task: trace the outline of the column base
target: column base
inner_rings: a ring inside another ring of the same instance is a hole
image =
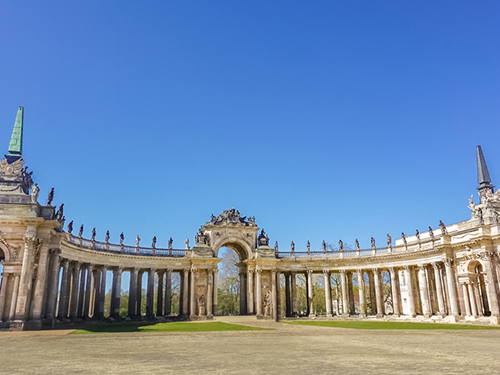
[[[491,316],[490,319],[490,324],[499,325],[500,323],[500,321],[499,316]]]
[[[9,330],[14,331],[20,331],[25,330],[27,329],[26,324],[26,322],[22,320],[11,320],[9,326]]]
[[[326,316],[327,318],[331,318],[332,316],[332,314],[331,313],[327,313]]]
[[[379,319],[384,317],[384,314],[380,313],[378,313],[375,315],[377,316],[375,317]]]
[[[430,319],[431,317],[431,315],[429,314],[423,314],[423,318],[426,319]]]
[[[365,313],[360,313],[359,316],[361,318],[366,318],[367,316],[367,314]]]
[[[256,315],[257,319],[263,319],[263,315],[259,313],[257,314]]]
[[[457,323],[459,320],[459,316],[457,315],[448,315],[450,316],[445,316],[444,319],[446,322],[454,323]]]
[[[313,313],[312,313],[307,316],[310,318],[314,318],[317,316]]]
[[[341,316],[345,318],[351,317],[350,316],[350,314],[348,313],[343,314]]]

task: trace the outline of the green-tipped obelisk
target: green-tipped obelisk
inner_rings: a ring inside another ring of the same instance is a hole
[[[8,152],[5,156],[9,164],[21,158],[22,154],[23,130],[24,108],[20,106],[18,109],[16,118],[11,138],[9,145]]]

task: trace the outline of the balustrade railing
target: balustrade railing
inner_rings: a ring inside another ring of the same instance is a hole
[[[90,240],[71,235],[69,235],[69,243],[85,249],[100,251],[111,253],[144,256],[169,257],[175,257],[177,258],[186,256],[186,250],[184,249],[147,248],[149,247],[131,246],[107,243]]]

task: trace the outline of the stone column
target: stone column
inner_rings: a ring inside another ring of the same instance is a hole
[[[0,322],[3,320],[5,305],[6,294],[8,279],[10,275],[9,273],[2,273],[2,282],[0,288]]]
[[[207,290],[207,299],[206,303],[207,311],[206,310],[207,319],[213,319],[213,269],[208,269],[207,272],[208,279]]]
[[[246,286],[245,279],[246,273],[242,271],[239,272],[240,284],[240,315],[244,315],[246,311]]]
[[[138,269],[137,287],[136,292],[136,317],[141,318],[142,316],[142,282],[144,270]]]
[[[262,318],[262,309],[261,290],[261,274],[262,270],[258,266],[256,269],[256,312],[257,318]]]
[[[24,322],[27,318],[28,297],[30,293],[32,281],[31,274],[32,255],[35,251],[34,246],[35,248],[37,238],[26,235],[24,237],[24,246],[22,266],[19,284],[19,288],[17,292],[17,299],[15,315],[14,319],[19,322]]]
[[[498,284],[495,280],[497,275],[493,267],[492,260],[493,253],[485,253],[482,257],[483,262],[486,274],[486,278],[484,279],[486,286],[486,293],[487,295],[491,313],[491,317],[498,321],[498,317],[500,316],[500,312],[498,296],[499,295]]]
[[[71,303],[70,310],[70,318],[74,320],[77,316],[78,301],[79,285],[80,274],[81,262],[75,262],[74,265],[72,277]]]
[[[434,276],[436,288],[436,292],[438,303],[438,307],[440,317],[445,315],[445,307],[444,302],[442,285],[441,281],[440,268],[438,263],[434,262],[432,265],[434,272]]]
[[[13,320],[15,316],[16,312],[16,303],[18,300],[18,293],[20,281],[20,275],[18,274],[14,274],[14,284],[11,302],[9,317],[9,320]]]
[[[328,318],[332,317],[332,307],[331,294],[330,277],[330,273],[328,269],[324,269],[323,272],[324,276],[325,292],[326,316]],[[287,286],[288,288],[288,284],[287,282]]]
[[[414,292],[415,310],[417,314],[423,315],[422,304],[420,296],[419,275],[418,271],[418,267],[412,267],[411,272],[412,281],[412,285]]]
[[[197,314],[196,307],[197,307],[195,291],[196,276],[197,268],[195,267],[191,267],[190,277],[191,275],[190,286],[189,294],[190,300],[189,298],[190,304],[190,319],[193,319]]]
[[[91,304],[91,309],[93,318],[99,318],[99,305],[101,290],[101,278],[102,268],[95,268],[94,271],[94,284],[93,289],[94,293],[92,297]],[[112,314],[113,308],[114,298],[114,294],[115,290],[113,286],[115,285],[115,273],[113,276],[113,280],[111,294],[111,305],[110,314]]]
[[[370,300],[371,311],[371,315],[376,315],[377,313],[377,308],[376,297],[374,281],[373,273],[370,271],[368,271],[369,288]]]
[[[418,265],[419,269],[418,274],[419,280],[420,292],[422,307],[423,314],[425,318],[429,318],[432,314],[431,313],[431,303],[429,297],[429,292],[427,282],[426,272],[425,267],[422,263]]]
[[[315,317],[313,301],[313,297],[312,278],[313,270],[307,270],[307,293],[308,301],[309,313],[309,317]]]
[[[166,271],[165,278],[166,278],[165,283],[165,289],[164,308],[164,315],[166,316],[170,316],[171,314],[171,283],[172,269],[168,268]]]
[[[469,299],[471,310],[471,312],[474,317],[478,317],[478,311],[476,302],[476,298],[473,284],[470,280],[467,284],[467,286],[469,294]]]
[[[54,320],[56,316],[56,307],[57,301],[59,280],[60,264],[60,257],[59,259],[60,249],[50,249],[51,260],[50,275],[50,280],[46,313],[46,317],[52,326]]]
[[[183,272],[183,299],[182,303],[183,309],[183,315],[187,317],[189,314],[188,306],[189,304],[189,269],[184,269]]]
[[[84,267],[81,268],[81,272],[79,286],[79,295],[78,299],[77,316],[79,319],[83,318],[84,307],[85,293],[86,270],[86,269],[85,265]]]
[[[452,258],[445,258],[444,261],[446,272],[446,277],[448,289],[449,301],[449,307],[451,311],[451,316],[458,316],[458,299],[456,291],[456,287],[453,268],[452,265]]]
[[[410,312],[410,316],[412,317],[416,317],[415,303],[413,287],[413,283],[411,275],[411,266],[405,265],[404,264],[404,269],[408,294],[408,301]]]
[[[277,292],[276,287],[277,279],[276,270],[273,269],[271,272],[271,286],[272,306],[272,317],[276,322],[278,319],[278,313],[277,309],[278,305],[277,298]]]
[[[154,316],[154,281],[155,269],[153,268],[149,268],[148,273],[147,295],[146,306],[146,317],[150,319],[155,317]]]
[[[33,299],[32,312],[31,318],[35,323],[35,328],[41,329],[42,325],[42,310],[44,302],[47,298],[47,294],[45,293],[48,267],[48,254],[49,254],[47,241],[41,241],[40,246],[40,250],[38,264],[38,268],[35,285],[35,291]],[[1,313],[0,315],[0,321],[1,319]]]
[[[217,308],[218,288],[218,268],[214,269],[213,286],[213,314],[214,316],[217,315]]]
[[[121,278],[123,270],[123,267],[116,267],[113,271],[113,284],[112,289],[113,287],[112,300],[112,308],[110,312],[110,316],[116,319],[120,319],[120,308],[121,286]],[[103,271],[107,270],[104,267]],[[103,278],[104,280],[104,275]]]
[[[364,272],[361,268],[357,270],[358,280],[359,297],[360,307],[360,317],[366,317],[366,304],[364,292],[365,285],[364,278]]]
[[[347,277],[345,269],[340,271],[341,275],[341,279],[342,299],[342,308],[343,316],[348,317],[349,315],[349,304],[347,286]]]
[[[466,311],[466,315],[468,316],[472,316],[471,308],[470,306],[469,299],[469,295],[467,285],[466,283],[461,283],[462,287],[464,303]]]
[[[285,273],[285,308],[285,315],[286,317],[290,317],[291,315],[291,308],[290,289],[290,275],[289,273]]]
[[[98,314],[99,318],[104,318],[104,310],[106,290],[106,281],[107,275],[108,265],[103,265],[101,271],[101,278],[99,295]],[[120,284],[118,288],[119,288],[117,292],[118,294],[115,293],[115,298],[118,297],[118,311],[120,307],[119,299],[120,301],[121,287],[121,274],[123,270],[123,267],[120,267],[119,280]],[[111,316],[111,312],[110,310],[110,314]]]
[[[94,265],[93,264],[89,264],[87,268],[87,278],[85,296],[84,307],[83,318],[85,319],[90,318],[90,300],[91,296],[92,284],[93,269]]]
[[[61,289],[59,299],[59,306],[58,319],[64,319],[67,317],[68,309],[68,290],[69,278],[68,274],[69,264],[69,260],[67,259],[62,260],[63,271],[61,283]]]
[[[348,287],[349,307],[349,311],[350,315],[355,315],[355,309],[354,298],[353,289],[352,276],[352,272],[347,272],[347,283]]]
[[[254,301],[253,288],[254,290],[253,275],[254,271],[253,270],[248,268],[247,271],[247,314],[252,315],[254,314]]]
[[[372,269],[372,270],[374,277],[375,290],[375,294],[377,310],[377,317],[379,318],[383,317],[384,313],[384,305],[382,288],[382,284],[380,272],[381,271],[376,268]]]
[[[130,276],[129,293],[128,312],[128,316],[132,318],[136,317],[137,311],[137,284],[138,272],[138,268],[134,267],[130,269]]]
[[[291,315],[293,316],[297,315],[296,302],[296,273],[297,272],[293,271],[290,274],[290,289],[291,309]]]
[[[401,313],[401,311],[399,301],[399,290],[398,286],[399,282],[398,274],[398,270],[393,267],[389,267],[389,270],[391,282],[391,289],[393,309],[393,315],[399,317]]]
[[[157,300],[157,310],[156,314],[158,317],[163,315],[163,280],[165,271],[160,269],[157,273],[158,277],[158,281]]]

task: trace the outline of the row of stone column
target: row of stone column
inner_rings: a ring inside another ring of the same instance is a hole
[[[383,292],[383,280],[382,271],[388,271],[390,275],[390,282],[393,314],[397,316],[403,314],[403,310],[399,272],[403,273],[404,287],[406,288],[409,311],[409,315],[414,316],[421,314],[428,317],[434,314],[443,316],[448,315],[459,315],[459,305],[457,295],[455,278],[450,258],[442,261],[429,264],[406,265],[401,268],[395,267],[384,269],[377,268],[350,270],[340,270],[342,305],[338,312],[344,316],[354,315],[356,313],[354,304],[353,281],[354,273],[356,273],[359,293],[359,316],[365,316],[369,313],[381,317],[385,315],[385,304]],[[297,314],[296,303],[296,272],[286,272],[285,277],[285,283],[286,303],[285,312],[287,316],[293,316]],[[331,291],[331,270],[323,270],[324,276],[326,311],[328,318],[333,315]],[[307,314],[312,317],[314,313],[312,286],[312,270],[306,270]],[[365,271],[368,275],[368,296],[365,296]],[[366,299],[370,300],[371,310],[367,309]],[[469,287],[463,291],[471,294],[471,288]],[[496,299],[493,303],[499,308]],[[492,294],[491,299],[495,299]]]

